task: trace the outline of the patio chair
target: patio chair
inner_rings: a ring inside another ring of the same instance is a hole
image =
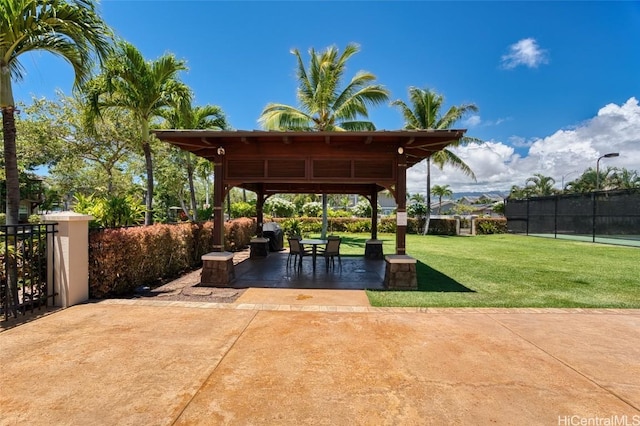
[[[319,246],[317,249],[317,254],[321,256],[323,256],[324,253],[326,249],[327,245],[326,245],[323,247]],[[326,237],[327,241],[332,240],[340,240],[341,237],[333,235],[331,235]]]
[[[326,270],[328,273],[330,264],[335,270],[335,257],[337,256],[338,258],[340,269],[342,268],[340,252],[340,247],[341,241],[340,237],[329,237],[326,247],[322,254],[325,258],[325,262]]]
[[[292,256],[294,260],[294,269],[297,265],[301,269],[302,263],[302,259],[304,256],[308,256],[313,253],[309,250],[304,248],[304,247],[300,242],[301,237],[293,237],[288,239],[289,245],[289,255],[287,259],[287,268],[289,267]]]

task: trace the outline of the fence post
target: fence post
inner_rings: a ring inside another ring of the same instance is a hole
[[[72,212],[59,212],[43,215],[44,220],[58,223],[57,232],[54,236],[55,244],[55,250],[50,250],[48,254],[48,265],[49,271],[53,271],[55,286],[54,290],[57,294],[55,300],[56,306],[66,308],[87,301],[89,297],[88,276],[89,249],[88,230],[88,224],[94,217]]]
[[[592,194],[593,213],[592,222],[592,242],[595,243],[596,231],[596,221],[597,205],[596,194],[595,190]]]
[[[471,235],[476,235],[477,231],[477,228],[476,230],[478,216],[476,215],[471,215],[471,229],[470,231]]]

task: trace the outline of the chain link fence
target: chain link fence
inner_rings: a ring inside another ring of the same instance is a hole
[[[568,194],[543,197],[537,197],[521,200],[508,198],[505,202],[505,213],[508,231],[512,233],[560,238],[566,238],[587,241],[640,246],[640,189],[616,191],[603,191],[584,194]]]

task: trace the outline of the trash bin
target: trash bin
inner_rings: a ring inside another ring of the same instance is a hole
[[[268,222],[263,225],[263,237],[269,239],[269,251],[279,251],[283,250],[284,246],[284,233],[282,229],[278,223],[274,222]]]

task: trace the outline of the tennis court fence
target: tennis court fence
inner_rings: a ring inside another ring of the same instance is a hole
[[[572,236],[589,237],[594,243],[599,238],[640,241],[640,188],[630,190],[602,191],[583,194],[568,194],[522,199],[514,199],[506,198],[505,203],[505,213],[508,231],[512,233],[531,235],[552,236],[556,238]]]

